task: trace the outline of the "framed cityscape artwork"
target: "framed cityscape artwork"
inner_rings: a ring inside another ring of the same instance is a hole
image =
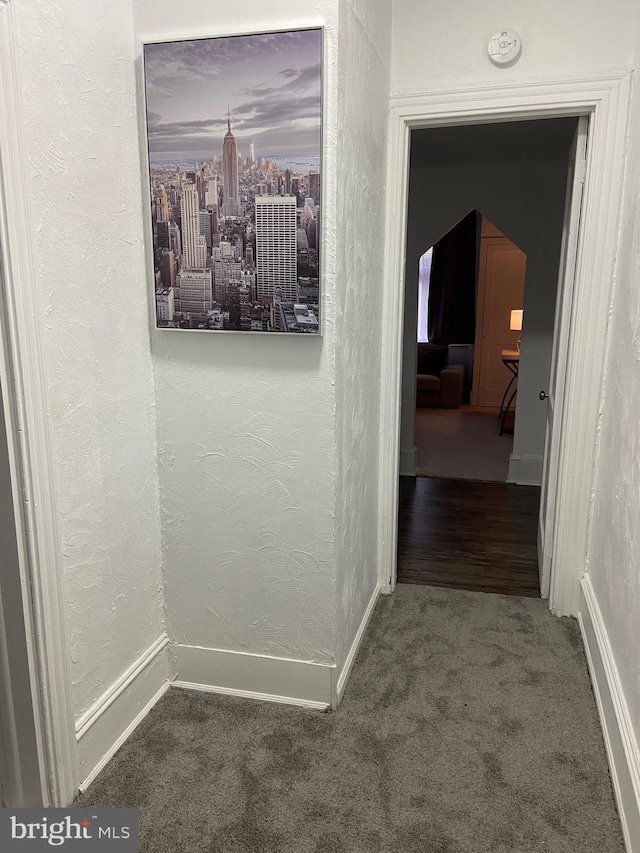
[[[144,44],[144,76],[153,250],[153,286],[157,328],[171,329],[319,335],[320,329],[321,198],[322,58],[322,28]]]

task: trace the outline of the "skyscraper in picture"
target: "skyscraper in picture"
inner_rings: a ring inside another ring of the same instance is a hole
[[[212,306],[212,277],[210,269],[182,269],[178,276],[178,298],[181,312],[192,316],[199,320],[205,319]]]
[[[208,207],[217,208],[218,202],[218,183],[217,178],[210,178],[207,182],[205,192],[205,205]]]
[[[296,196],[256,196],[255,201],[257,292],[259,297],[275,295],[278,288],[284,301],[293,301],[296,297],[297,274],[296,241]]]
[[[320,206],[320,175],[318,171],[310,170],[309,173],[309,196],[313,199],[316,206]]]
[[[190,182],[184,182],[182,190],[181,207],[181,215],[183,247],[182,267],[186,269],[204,269],[207,264],[207,247],[205,237],[200,234],[199,202],[198,193],[196,185]]]
[[[234,136],[231,131],[230,120],[230,116],[228,116],[228,131],[223,140],[223,171],[224,199],[222,209],[223,215],[228,216],[232,216],[239,215],[238,209],[239,205],[238,159],[237,144]]]

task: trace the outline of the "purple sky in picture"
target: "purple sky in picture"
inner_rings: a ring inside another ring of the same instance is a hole
[[[232,129],[242,156],[249,156],[250,143],[254,143],[256,156],[284,155],[319,156],[321,109],[321,29],[302,31],[181,41],[145,45],[144,51],[149,147],[151,161],[173,158],[206,157],[222,152],[222,141],[227,129],[227,105],[230,109]]]

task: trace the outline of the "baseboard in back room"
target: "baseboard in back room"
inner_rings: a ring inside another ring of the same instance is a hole
[[[410,450],[402,450],[400,453],[400,465],[399,472],[401,476],[415,476],[417,469],[417,448],[415,447]]]
[[[536,455],[521,455],[512,453],[509,460],[509,467],[507,481],[523,485],[529,485],[540,486],[542,481],[543,463],[543,457]]]

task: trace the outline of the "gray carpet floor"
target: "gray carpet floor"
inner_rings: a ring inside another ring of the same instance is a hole
[[[460,409],[416,409],[415,430],[415,440],[417,448],[417,474],[422,476],[506,482],[508,473],[509,458],[513,448],[513,436],[507,434],[499,435],[500,422],[497,412],[478,410],[463,405]]]
[[[576,621],[552,617],[541,600],[401,584],[394,595],[380,600],[354,667],[341,708],[331,713],[172,689],[161,700],[76,805],[140,807],[143,853],[318,853],[374,851],[430,853],[624,853],[597,714]]]

